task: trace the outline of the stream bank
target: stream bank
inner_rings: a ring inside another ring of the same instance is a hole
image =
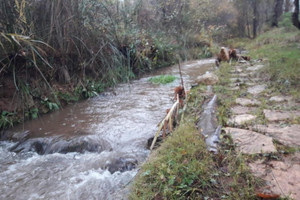
[[[193,88],[188,98],[186,116],[176,131],[172,133],[150,157],[149,161],[143,166],[132,188],[130,199],[245,199],[258,199],[266,197],[288,199],[299,199],[299,184],[300,158],[299,130],[300,103],[291,96],[282,96],[274,92],[270,78],[263,70],[267,63],[253,62],[242,63],[224,64],[215,72],[219,78],[219,82],[213,86],[213,91],[218,95],[218,110],[217,115],[219,124],[223,126],[217,154],[208,152],[205,142],[206,138],[200,135],[201,129],[196,129],[196,124],[200,121],[203,110],[202,105],[211,100],[212,94],[207,92],[207,87],[203,84]]]
[[[164,114],[166,109],[171,106],[173,97],[173,89],[180,84],[178,66],[173,66],[162,69],[129,84],[121,84],[116,87],[114,92],[107,92],[94,98],[67,106],[62,110],[56,111],[32,121],[16,126],[5,134],[14,140],[0,141],[0,199],[112,199],[121,194],[123,189],[135,176],[139,168],[139,164],[144,162],[150,152],[146,148],[147,139],[153,136],[156,131],[156,126]],[[209,59],[205,60],[199,60],[182,63],[183,78],[187,86],[191,85],[198,76],[204,73],[213,66],[214,60]],[[162,74],[169,74],[178,78],[173,82],[165,85],[152,84],[148,78]]]

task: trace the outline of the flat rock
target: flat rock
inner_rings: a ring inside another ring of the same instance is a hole
[[[266,135],[270,136],[275,139],[279,141],[285,145],[296,146],[300,146],[300,125],[296,124],[284,127],[279,126],[281,125],[275,124],[271,124],[267,125],[256,125],[253,129],[263,133],[266,133]]]
[[[253,82],[257,82],[255,83],[260,82],[263,80],[260,78],[251,78],[252,83]]]
[[[288,196],[293,199],[300,199],[300,153],[295,153],[297,154],[287,156],[283,158],[283,161],[272,161],[266,164],[261,160],[249,164],[250,168],[254,175],[266,181],[267,183],[265,190],[269,191],[269,193],[274,194],[279,194],[283,198],[282,192],[284,192],[284,196]]]
[[[228,90],[235,91],[240,90],[240,87],[238,86],[233,86],[232,88],[232,86],[228,88]]]
[[[244,98],[237,98],[236,101],[237,104],[244,106],[256,106],[261,104],[261,102],[256,100]]]
[[[229,123],[236,125],[242,125],[246,123],[254,120],[255,118],[256,120],[256,116],[248,114],[240,114],[242,115],[238,115],[233,117],[229,120]]]
[[[249,67],[245,70],[247,71],[257,71],[265,67],[263,66],[265,65],[255,65],[257,66]]]
[[[231,134],[234,143],[238,145],[238,149],[243,153],[248,154],[267,153],[276,152],[276,149],[272,141],[272,137],[266,136],[256,132],[242,129],[234,128],[225,128],[226,133]]]
[[[196,81],[198,84],[213,85],[219,82],[219,80],[217,76],[215,74],[211,73],[207,73],[203,75],[198,77]]]
[[[230,82],[229,87],[239,87],[243,85],[244,85],[244,83],[240,83],[236,82],[238,83],[231,83]]]
[[[235,71],[240,73],[243,72],[243,68],[245,67],[241,66],[236,66],[235,69]]]
[[[235,106],[231,108],[231,112],[236,115],[247,114],[248,114],[254,110],[254,109],[250,107],[240,106]]]
[[[239,73],[243,72],[243,69],[242,68],[237,66],[234,70],[231,70],[231,73]]]
[[[265,116],[268,121],[277,121],[288,120],[292,120],[297,118],[300,117],[300,111],[275,111],[264,109],[263,111]]]
[[[249,78],[249,74],[243,73],[236,73],[238,74],[233,74],[235,78],[240,78],[238,77],[243,78]]]
[[[292,100],[292,97],[277,96],[274,96],[270,98],[269,101],[277,102],[281,102],[288,101]]]
[[[250,94],[255,95],[257,95],[264,91],[266,89],[266,85],[262,84],[264,85],[258,85],[248,88],[248,90],[247,90]]]
[[[246,82],[245,85],[249,86],[253,86],[257,85],[257,83],[251,82]]]
[[[248,81],[248,79],[244,78],[230,78],[230,81],[234,83],[244,83]]]

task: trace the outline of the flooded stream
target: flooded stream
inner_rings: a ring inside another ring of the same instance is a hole
[[[36,120],[27,122],[9,131],[16,141],[0,141],[0,199],[6,200],[41,199],[65,200],[70,199],[119,199],[119,193],[134,177],[138,170],[136,166],[146,160],[149,152],[146,148],[147,139],[154,136],[157,129],[157,125],[167,112],[165,112],[173,103],[173,89],[180,84],[178,65],[160,70],[152,74],[138,80],[133,81],[129,84],[122,84],[115,88],[115,92],[106,92],[94,98],[68,106],[62,110],[43,116]],[[213,66],[214,60],[200,60],[183,63],[182,68],[184,81],[188,87],[193,83],[198,76],[204,73]],[[149,77],[161,74],[171,74],[179,77],[175,82],[165,85],[155,85],[148,82]]]

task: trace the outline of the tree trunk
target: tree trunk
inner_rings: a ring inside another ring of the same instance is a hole
[[[247,34],[248,38],[251,38],[250,27],[249,19],[248,16],[248,12],[246,13],[246,17],[247,21],[246,19],[247,25],[246,23],[247,29]]]
[[[290,0],[285,0],[285,6],[284,11],[285,13],[289,12],[291,8],[291,4]]]
[[[292,15],[292,21],[293,25],[297,27],[299,29],[300,29],[299,14],[299,0],[294,0],[294,3],[295,9]]]
[[[258,13],[259,15],[258,11],[257,0],[253,0],[253,38],[256,38],[257,36],[258,18]]]
[[[276,0],[275,5],[273,16],[272,23],[272,27],[278,27],[278,21],[280,16],[282,15],[283,11],[283,2],[284,4],[283,0]]]

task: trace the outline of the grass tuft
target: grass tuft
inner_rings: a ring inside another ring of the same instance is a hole
[[[153,77],[149,79],[150,82],[156,84],[167,84],[173,82],[176,78],[175,76],[169,75],[162,75],[154,77]]]

